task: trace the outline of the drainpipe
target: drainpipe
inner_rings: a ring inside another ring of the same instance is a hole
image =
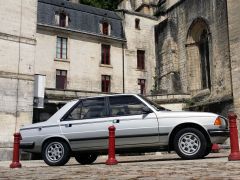
[[[122,66],[123,80],[123,93],[125,93],[125,63],[124,50],[124,43],[122,43]]]

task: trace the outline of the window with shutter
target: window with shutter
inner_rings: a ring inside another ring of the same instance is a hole
[[[59,37],[57,37],[56,52],[56,57],[59,59],[67,59],[67,38]]]
[[[112,78],[108,75],[102,75],[102,84],[101,82],[102,86],[102,92],[106,92],[109,93],[110,91],[110,84],[111,86],[110,78]]]
[[[146,80],[144,79],[138,79],[138,84],[140,87],[140,94],[145,95],[146,91],[145,93],[145,84]]]
[[[66,89],[67,85],[67,71],[65,70],[56,70],[56,89]]]
[[[110,64],[110,45],[106,45],[102,44],[102,51],[101,64],[111,65]]]

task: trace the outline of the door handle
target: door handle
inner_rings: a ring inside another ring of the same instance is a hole
[[[120,123],[120,120],[116,119],[118,120],[113,120],[114,125],[116,123]]]
[[[65,124],[65,127],[72,127],[72,124]]]

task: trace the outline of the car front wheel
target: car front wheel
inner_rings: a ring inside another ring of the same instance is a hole
[[[91,164],[97,159],[98,155],[94,154],[76,154],[75,157],[76,161],[81,164],[84,165]]]
[[[63,141],[47,141],[49,142],[45,143],[43,148],[42,155],[43,159],[45,162],[47,164],[51,166],[60,166],[64,165],[69,161],[70,157],[70,151],[69,147],[67,143]]]
[[[174,139],[174,147],[176,152],[181,158],[186,159],[195,159],[204,157],[206,155],[207,147],[207,141],[205,137],[202,132],[197,129],[193,128],[187,128],[183,129],[178,132],[177,133]]]

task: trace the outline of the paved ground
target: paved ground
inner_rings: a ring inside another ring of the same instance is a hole
[[[110,166],[105,165],[106,157],[102,156],[92,165],[78,165],[74,159],[71,159],[67,165],[60,167],[49,167],[42,161],[21,161],[23,167],[20,169],[10,169],[9,166],[10,162],[0,162],[0,179],[73,179],[145,179],[159,179],[163,180],[168,179],[189,179],[193,180],[202,179],[212,180],[227,179],[240,179],[240,161],[228,161],[227,157],[230,153],[227,151],[221,153],[211,154],[204,159],[198,160],[182,160],[174,154],[163,154],[139,156],[117,156],[119,163],[118,165]]]

